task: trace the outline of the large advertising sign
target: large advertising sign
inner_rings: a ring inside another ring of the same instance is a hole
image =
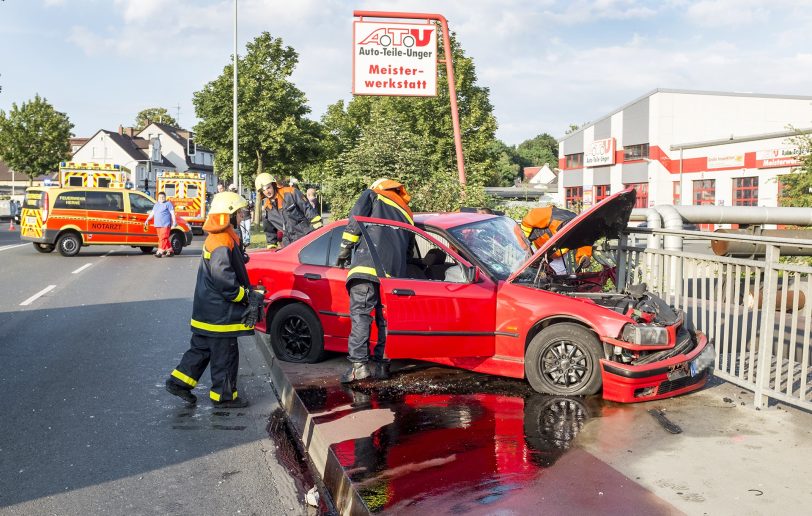
[[[353,39],[353,94],[360,95],[437,96],[437,42],[436,29],[433,24],[414,24],[404,23],[355,21]]]
[[[797,155],[797,150],[791,149],[771,149],[756,152],[756,168],[767,168],[790,167],[800,166],[801,162]]]
[[[725,168],[744,167],[744,154],[728,154],[730,155],[709,156],[707,159],[707,170]]]
[[[591,167],[611,165],[615,165],[615,158],[616,142],[614,138],[593,141],[591,147],[586,149],[584,156],[584,166]]]

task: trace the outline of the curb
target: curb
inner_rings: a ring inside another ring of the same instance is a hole
[[[279,365],[279,361],[271,349],[269,336],[255,331],[255,338],[257,345],[268,364],[271,374],[272,383],[279,402],[287,414],[289,422],[301,448],[313,475],[320,483],[319,487],[324,501],[332,511],[344,515],[369,515],[370,511],[359,494],[333,451],[327,443],[314,418],[309,412]]]

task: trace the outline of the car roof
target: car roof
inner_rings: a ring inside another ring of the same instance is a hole
[[[432,226],[441,229],[448,229],[463,225],[496,217],[496,215],[475,213],[471,212],[452,212],[448,213],[418,213],[414,215],[414,220],[416,224],[420,224]]]

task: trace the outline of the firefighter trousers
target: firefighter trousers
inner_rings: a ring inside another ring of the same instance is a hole
[[[370,357],[369,350],[372,319],[371,311],[375,310],[375,320],[378,332],[378,340],[373,351],[372,359],[378,361],[385,361],[386,321],[383,314],[383,307],[381,303],[379,284],[371,281],[359,280],[353,280],[347,287],[350,301],[351,331],[348,342],[349,354],[349,360],[353,362],[364,363],[369,361]]]
[[[238,399],[237,378],[239,367],[239,355],[237,337],[212,337],[193,334],[190,343],[190,347],[184,354],[179,364],[171,373],[170,380],[179,386],[190,390],[194,388],[207,367],[210,366],[211,384],[210,398],[216,402]]]

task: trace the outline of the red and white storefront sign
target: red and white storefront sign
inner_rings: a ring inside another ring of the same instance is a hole
[[[607,138],[609,139],[595,140],[590,147],[587,148],[584,154],[584,166],[589,167],[611,165],[615,165],[615,158],[616,142],[615,138]]]
[[[707,170],[727,168],[739,168],[744,167],[744,154],[724,154],[726,155],[708,156],[707,161]]]
[[[355,21],[353,39],[353,94],[358,95],[437,96],[437,40],[436,29],[433,24],[422,24]]]
[[[800,166],[801,163],[794,150],[786,149],[772,149],[768,150],[756,151],[755,156],[755,168],[774,168]]]

